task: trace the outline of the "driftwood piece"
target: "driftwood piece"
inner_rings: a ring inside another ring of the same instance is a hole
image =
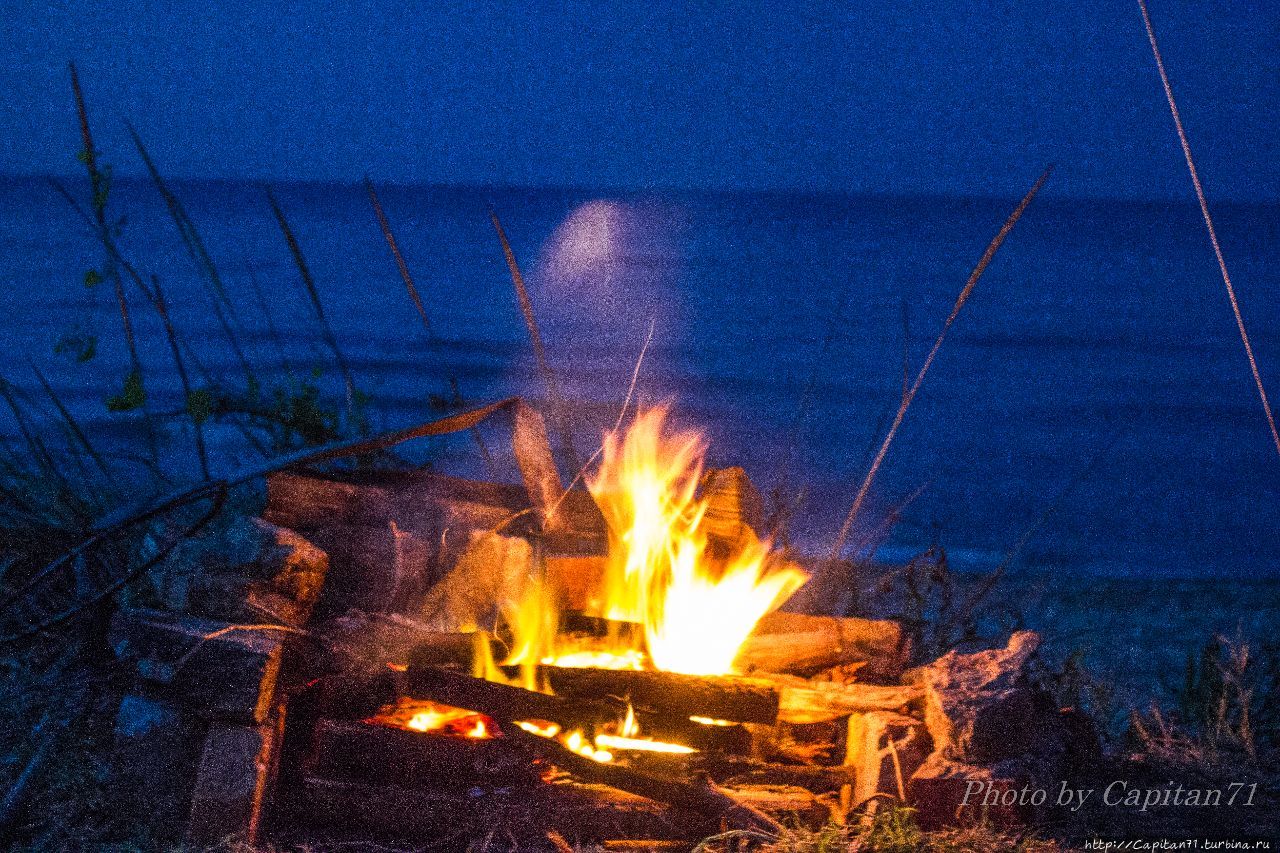
[[[920,701],[925,693],[921,688],[913,686],[885,686],[856,683],[850,684],[808,681],[794,676],[780,675],[759,676],[775,686],[779,692],[779,721],[798,724],[828,722],[853,713],[864,713],[872,711],[896,711]]]
[[[257,725],[266,719],[275,691],[283,647],[282,633],[273,630],[243,629],[223,623],[155,611],[119,611],[113,619],[109,638],[117,658],[133,660],[140,678],[164,686],[190,708],[207,718]]]
[[[843,664],[866,662],[859,674],[862,679],[895,681],[903,669],[906,651],[900,624],[894,621],[828,617],[773,611],[762,618],[739,654],[735,664],[743,672],[793,673],[807,676],[827,668]]]
[[[312,755],[308,762],[310,774],[324,778],[412,788],[463,787],[475,784],[508,785],[532,785],[540,780],[538,769],[529,762],[525,753],[512,747],[504,738],[471,738],[439,733],[425,733],[362,721],[320,719],[315,727]]]
[[[560,667],[545,667],[552,688],[557,694],[574,697],[613,696],[664,715],[687,718],[697,716],[733,722],[773,723],[778,718],[779,698],[777,689],[770,683],[752,679],[729,676],[707,677],[652,671],[612,670]]]

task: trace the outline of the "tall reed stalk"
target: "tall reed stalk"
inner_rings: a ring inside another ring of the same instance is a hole
[[[568,421],[565,402],[560,392],[556,375],[548,360],[541,333],[534,314],[531,300],[513,250],[496,212],[490,207],[490,218],[502,248],[519,304],[532,344],[537,365],[547,391],[548,401],[560,441],[562,453],[571,470],[577,471],[583,468],[574,446]]]
[[[902,398],[892,423],[872,462],[834,543],[830,558],[832,562],[840,559],[851,531],[875,477],[900,426],[947,334],[972,292],[976,284],[1027,207],[1048,179],[1053,169],[1052,164],[1041,175],[1023,198],[991,241],[966,282],[914,381]]]
[[[121,318],[123,334],[129,356],[132,374],[140,387],[145,387],[143,370],[137,347],[133,323],[117,263],[106,213],[106,207],[109,190],[109,178],[99,167],[82,89],[74,61],[68,64],[83,147],[80,156],[89,176],[92,199],[92,223],[107,250],[105,278],[110,279]],[[159,444],[145,395],[142,402],[143,417],[148,446],[153,463],[159,467]]]
[[[1145,0],[1138,0],[1139,5],[1148,38],[1202,215],[1232,310],[1249,365],[1252,377],[1262,405],[1269,430],[1278,454],[1280,454],[1280,436],[1256,360],[1250,338],[1246,329],[1233,284],[1230,277],[1187,136],[1165,67]]]

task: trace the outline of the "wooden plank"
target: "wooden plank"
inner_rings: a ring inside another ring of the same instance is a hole
[[[433,667],[411,666],[403,679],[402,694],[410,698],[427,700],[488,715],[497,721],[543,720],[557,723],[567,730],[575,728],[589,728],[602,724],[619,722],[626,714],[626,703],[602,697],[578,698],[545,694],[475,678],[465,674]]]
[[[829,722],[851,714],[875,711],[896,711],[920,702],[925,694],[922,688],[911,686],[887,686],[856,683],[848,684],[808,681],[794,676],[780,675],[759,676],[775,685],[779,692],[779,721],[800,724]]]

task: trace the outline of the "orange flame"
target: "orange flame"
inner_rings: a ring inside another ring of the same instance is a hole
[[[707,552],[708,536],[703,523],[708,503],[696,494],[707,446],[698,432],[665,430],[667,408],[659,407],[640,412],[626,434],[606,433],[599,470],[587,480],[587,487],[603,513],[610,531],[610,548],[603,589],[604,615],[613,620],[642,624],[648,656],[655,669],[697,675],[719,675],[731,672],[734,659],[760,618],[786,601],[808,578],[807,574],[787,562],[747,530],[727,559],[712,558]]]

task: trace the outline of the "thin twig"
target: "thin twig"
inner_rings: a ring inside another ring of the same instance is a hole
[[[993,239],[971,273],[915,379],[914,383],[903,397],[893,421],[866,475],[836,539],[830,558],[833,562],[839,559],[864,500],[903,419],[907,410],[917,393],[950,328],[972,292],[977,282],[1012,229],[1032,200],[1046,182],[1053,169],[1051,164],[1041,175],[1020,202]]]
[[[1261,401],[1269,429],[1278,454],[1280,454],[1280,437],[1243,319],[1233,285],[1231,281],[1191,150],[1159,48],[1145,0],[1138,0],[1143,20],[1163,87],[1202,214],[1232,309],[1234,317],[1245,351],[1255,385]]]

